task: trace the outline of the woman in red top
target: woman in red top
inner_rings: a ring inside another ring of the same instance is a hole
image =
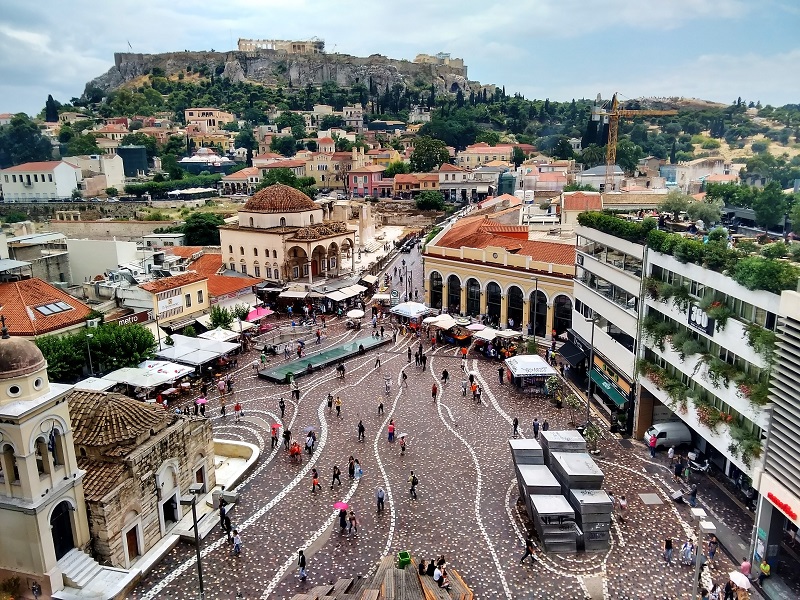
[[[234,408],[235,416],[235,421],[240,421],[242,409],[241,410],[241,405],[239,401],[238,400],[235,404]]]
[[[432,399],[435,404],[436,400],[436,399],[438,391],[438,387],[436,383],[435,382],[432,386]]]
[[[390,422],[388,426],[388,441],[393,443],[394,439],[395,425],[392,419]]]

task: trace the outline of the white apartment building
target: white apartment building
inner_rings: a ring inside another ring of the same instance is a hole
[[[115,154],[105,154],[103,155],[90,155],[65,157],[61,160],[81,169],[83,181],[82,189],[84,197],[90,197],[105,193],[105,189],[113,187],[122,192],[125,182],[124,167],[122,158]]]
[[[590,388],[596,400],[610,411],[625,411],[628,415],[626,427],[631,428],[636,387],[636,342],[639,324],[639,302],[645,250],[644,245],[619,238],[592,227],[578,225],[575,230],[577,237],[572,329],[568,331],[569,346],[562,348],[561,355],[574,368],[586,368],[593,342],[593,364],[589,372],[591,381]]]
[[[80,189],[83,181],[82,173],[80,168],[63,161],[44,161],[27,163],[8,168],[0,171],[0,178],[5,202],[43,202],[70,199],[74,190]]]
[[[363,115],[364,111],[362,105],[357,103],[353,106],[344,106],[342,112],[346,127],[354,129],[357,133],[361,133],[364,128],[364,122]]]

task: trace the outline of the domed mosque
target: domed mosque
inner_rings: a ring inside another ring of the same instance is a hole
[[[213,437],[210,420],[166,412],[160,405],[149,404],[120,394],[73,389],[72,385],[49,383],[44,355],[32,341],[9,335],[3,315],[0,339],[0,521],[3,531],[0,546],[0,576],[19,576],[29,590],[36,585],[41,598],[66,589],[73,594],[97,578],[111,598],[124,589],[138,576],[133,564],[177,526],[183,514],[180,500],[194,485],[201,483],[205,492],[216,486]],[[113,567],[102,567],[94,558]]]
[[[350,230],[345,222],[326,218],[326,209],[299,190],[283,184],[275,184],[256,192],[238,212],[238,223],[219,227],[223,259],[229,269],[282,285],[291,281],[313,282],[315,277],[336,277],[355,268],[355,232]]]

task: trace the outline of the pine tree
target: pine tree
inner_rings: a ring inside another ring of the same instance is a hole
[[[56,101],[53,99],[52,95],[48,95],[45,107],[45,121],[49,123],[54,123],[58,121],[58,109]]]
[[[669,161],[670,159],[670,164],[676,164],[677,162],[676,160],[677,142],[678,141],[674,140],[673,141],[670,152]]]

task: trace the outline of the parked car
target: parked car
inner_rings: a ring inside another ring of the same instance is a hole
[[[652,435],[656,435],[657,440],[655,448],[675,446],[692,443],[692,437],[690,429],[684,423],[675,421],[653,424],[646,432],[643,439],[648,444]]]

